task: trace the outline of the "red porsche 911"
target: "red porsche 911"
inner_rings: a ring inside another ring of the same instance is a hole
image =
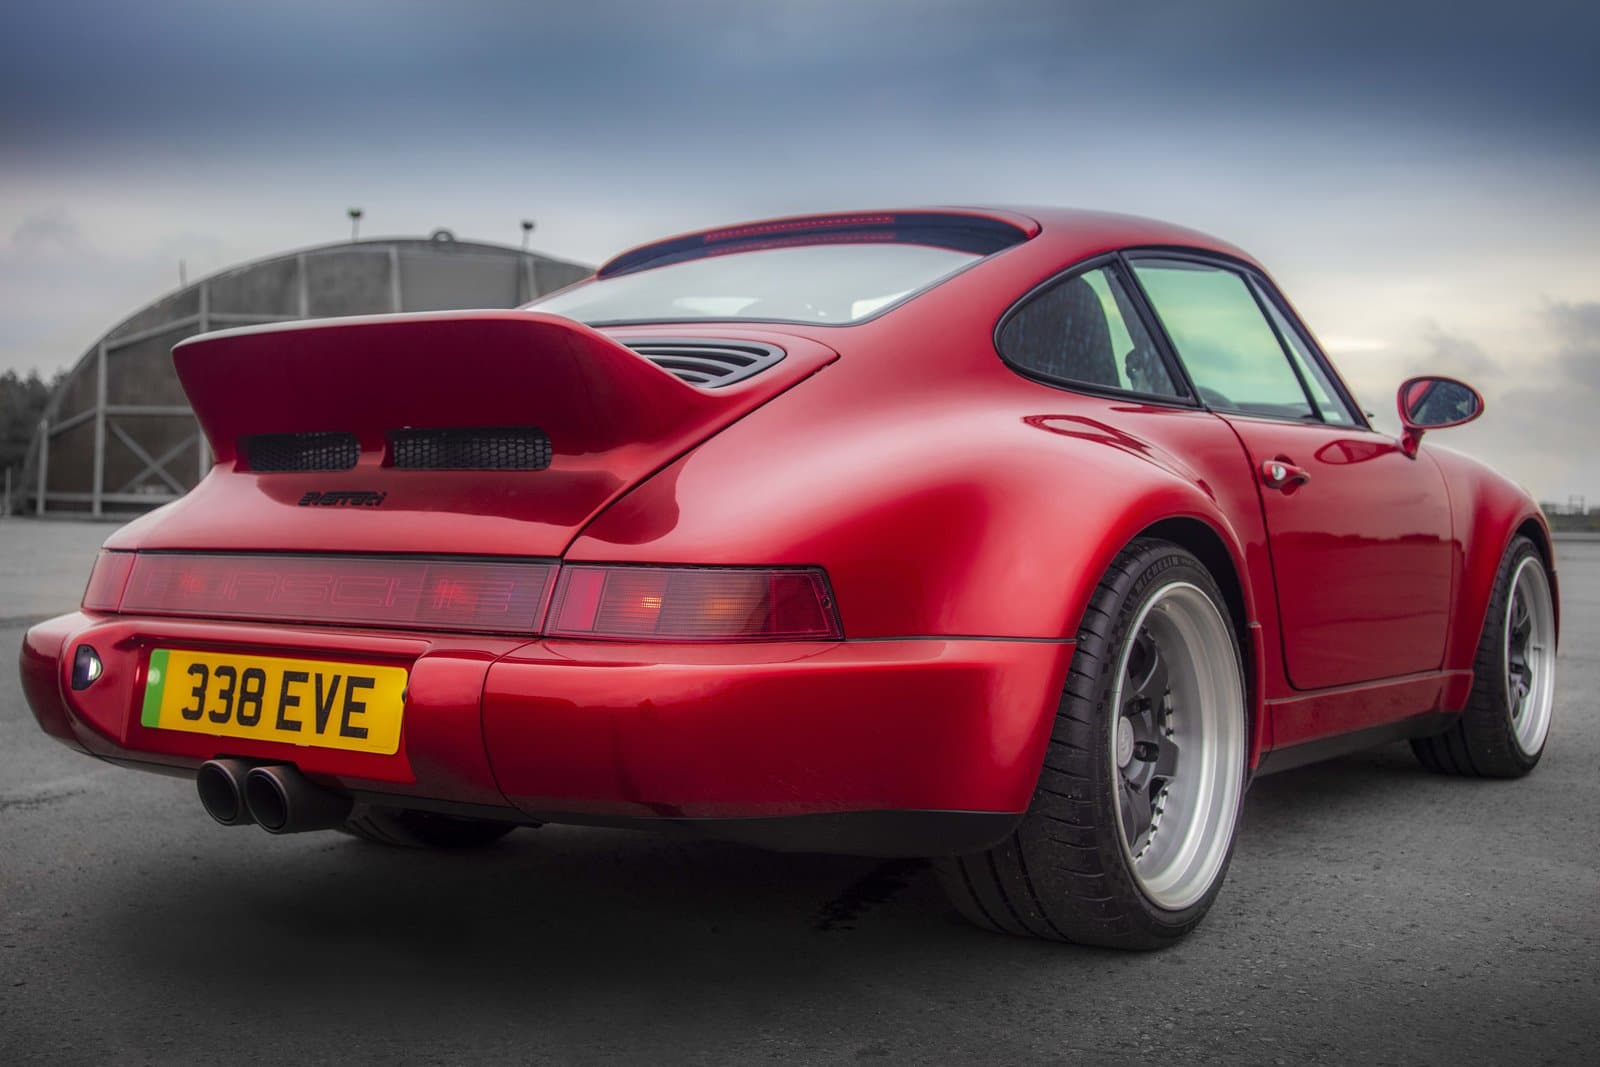
[[[22,645],[22,684],[42,729],[85,753],[130,767],[196,778],[200,803],[219,823],[285,833],[333,828],[387,843],[459,848],[546,822],[662,829],[785,849],[933,858],[958,909],[980,925],[1020,935],[1132,948],[1167,945],[1196,926],[1221,888],[1251,777],[1383,741],[1407,738],[1428,769],[1463,776],[1518,777],[1538,763],[1552,718],[1558,606],[1550,533],[1530,496],[1483,465],[1424,440],[1424,433],[1476,418],[1479,394],[1448,377],[1415,378],[1399,386],[1400,436],[1376,431],[1262,267],[1228,243],[1157,221],[1075,211],[936,209],[786,218],[675,237],[621,254],[588,279],[519,310],[398,315],[265,326],[205,334],[178,345],[173,360],[216,461],[193,492],[113,533],[94,565],[80,611],[33,627]]]

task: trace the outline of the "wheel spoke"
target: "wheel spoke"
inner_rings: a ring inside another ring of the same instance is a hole
[[[1158,743],[1158,750],[1157,757],[1154,763],[1153,774],[1154,778],[1169,780],[1176,775],[1179,762],[1179,748],[1172,737],[1162,737]]]
[[[1151,651],[1149,669],[1144,679],[1137,689],[1138,695],[1149,700],[1153,706],[1159,706],[1164,699],[1169,685],[1168,674],[1168,666],[1159,644],[1151,639],[1150,644]]]
[[[1126,670],[1126,689],[1129,696],[1140,694],[1144,692],[1159,661],[1159,649],[1148,629],[1143,629],[1134,637],[1134,644],[1129,654]]]
[[[1143,630],[1137,647],[1137,655],[1130,656],[1123,711],[1133,728],[1136,742],[1143,744],[1153,744],[1158,741],[1161,731],[1160,715],[1166,699],[1168,683],[1168,667],[1160,647],[1148,630]]]
[[[1148,796],[1145,791],[1123,777],[1118,784],[1121,790],[1121,814],[1124,835],[1130,849],[1134,849],[1150,826],[1152,810]]]

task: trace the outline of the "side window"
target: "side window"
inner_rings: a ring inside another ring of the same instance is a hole
[[[1185,261],[1138,258],[1132,267],[1204,401],[1216,408],[1280,418],[1317,419],[1298,376],[1242,276],[1229,270]]]
[[[1068,278],[1035,295],[1009,318],[1000,332],[999,349],[1007,361],[1021,370],[1068,384],[1079,384],[1166,397],[1181,396],[1115,272],[1100,267]]]
[[[1324,420],[1333,425],[1357,425],[1358,421],[1340,398],[1339,393],[1302,335],[1283,313],[1271,294],[1260,284],[1252,282],[1280,335],[1286,341],[1291,355],[1311,396]]]

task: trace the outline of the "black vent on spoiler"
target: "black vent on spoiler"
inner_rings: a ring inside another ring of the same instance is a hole
[[[399,469],[426,470],[542,470],[551,466],[552,446],[549,438],[542,430],[532,427],[472,427],[468,428],[394,430],[389,433],[391,465]]]
[[[355,468],[359,455],[359,445],[355,434],[344,432],[314,432],[304,433],[252,435],[240,439],[241,451],[250,470],[261,472],[335,471]]]
[[[785,356],[782,349],[759,342],[687,339],[625,339],[623,344],[688,383],[709,388],[716,388],[749,378],[773,365]]]

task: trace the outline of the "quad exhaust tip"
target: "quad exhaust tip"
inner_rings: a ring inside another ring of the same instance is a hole
[[[346,820],[353,805],[349,797],[314,784],[290,764],[255,766],[245,776],[244,796],[250,812],[256,822],[269,833],[283,834],[335,828]]]
[[[196,778],[196,787],[202,805],[208,814],[221,825],[228,826],[248,825],[255,822],[245,798],[245,779],[251,767],[249,763],[236,759],[213,759],[201,765]]]
[[[258,825],[270,833],[281,834],[334,828],[345,821],[353,805],[348,797],[314,784],[290,764],[260,765],[242,759],[224,758],[207,761],[199,769],[196,779],[196,790],[206,812],[222,826]]]

